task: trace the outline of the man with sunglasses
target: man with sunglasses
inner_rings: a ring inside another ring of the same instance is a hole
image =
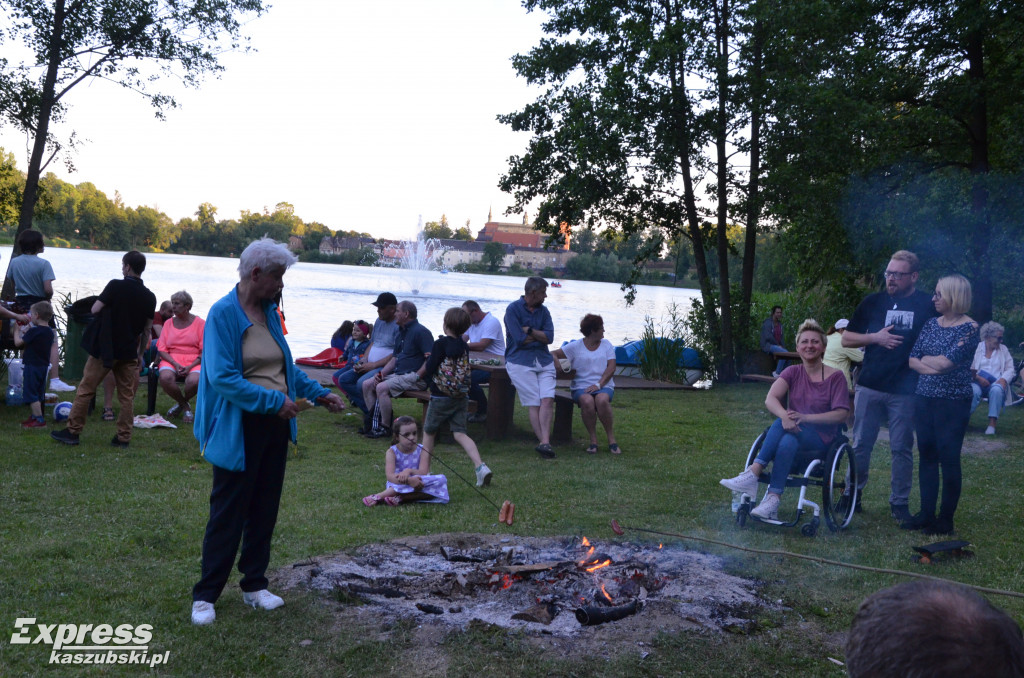
[[[867,296],[859,305],[842,337],[843,347],[865,347],[865,356],[855,392],[853,438],[858,477],[857,511],[868,478],[871,455],[881,425],[887,418],[892,458],[890,506],[892,516],[900,525],[911,517],[908,505],[913,476],[914,402],[917,374],[909,368],[909,354],[925,322],[936,314],[930,295],[917,289],[919,258],[912,252],[901,250],[893,254],[884,272],[885,289]]]

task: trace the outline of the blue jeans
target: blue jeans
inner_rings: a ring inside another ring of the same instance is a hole
[[[471,370],[471,383],[468,397],[477,403],[476,414],[481,415],[485,415],[487,411],[488,400],[480,384],[488,383],[491,375],[490,371],[480,370]]]
[[[768,350],[769,355],[774,356],[774,354],[781,352],[788,352],[788,349],[780,345],[770,344]],[[777,363],[776,372],[780,373],[788,366],[788,360],[780,359]]]
[[[769,491],[781,495],[785,488],[787,478],[797,458],[808,463],[818,457],[827,447],[816,430],[808,425],[802,426],[800,432],[789,432],[783,428],[781,419],[777,419],[769,429],[758,453],[755,461],[766,467],[772,463]]]
[[[362,389],[363,384],[368,378],[372,379],[382,369],[376,368],[359,375],[353,370],[343,371],[338,377],[336,382],[339,388],[348,396],[350,401],[366,415],[370,414],[365,402]]]
[[[998,419],[1005,403],[1005,392],[1002,386],[993,383],[990,386],[987,394],[984,394],[981,386],[975,382],[972,385],[973,396],[970,411],[971,415],[975,411],[980,403],[981,398],[987,396],[988,400],[988,417]]]

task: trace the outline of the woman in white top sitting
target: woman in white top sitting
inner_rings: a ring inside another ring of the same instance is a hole
[[[585,337],[581,340],[575,340],[552,352],[557,361],[568,359],[576,373],[570,387],[573,399],[580,407],[583,421],[590,438],[590,443],[586,451],[590,455],[598,452],[596,423],[599,418],[608,437],[610,453],[621,454],[614,432],[611,402],[614,392],[615,351],[613,346],[604,336],[603,318],[598,315],[588,314],[581,320],[580,331]]]
[[[975,353],[971,367],[973,378],[972,386],[973,396],[971,414],[977,408],[982,397],[987,397],[989,414],[988,425],[985,431],[985,435],[994,435],[996,423],[1002,409],[1011,396],[1009,384],[1014,379],[1014,366],[1011,354],[1003,343],[1005,329],[1001,324],[991,321],[982,326],[980,332],[980,341]]]

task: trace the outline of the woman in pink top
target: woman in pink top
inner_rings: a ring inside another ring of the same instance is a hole
[[[184,423],[190,423],[194,420],[189,400],[197,393],[203,341],[204,320],[190,313],[194,301],[186,291],[180,291],[171,296],[171,302],[173,317],[165,322],[157,343],[157,348],[161,360],[159,365],[160,383],[164,390],[176,403],[168,412],[168,418],[183,414]],[[179,387],[179,381],[184,383]]]
[[[766,408],[778,418],[769,429],[755,460],[748,469],[735,478],[720,480],[721,484],[731,490],[756,496],[759,475],[770,462],[772,466],[768,492],[760,504],[750,512],[750,516],[776,521],[780,498],[790,471],[798,454],[818,456],[825,451],[847,417],[850,407],[847,383],[842,371],[824,364],[822,360],[827,341],[825,333],[815,320],[807,319],[798,330],[795,344],[802,364],[787,366],[773,384],[766,399]]]

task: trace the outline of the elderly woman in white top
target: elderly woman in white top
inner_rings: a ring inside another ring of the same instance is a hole
[[[985,431],[985,435],[994,435],[996,423],[1002,409],[1011,396],[1009,384],[1014,379],[1014,366],[1011,354],[1003,343],[1005,329],[1001,324],[991,321],[982,326],[980,332],[981,339],[975,353],[971,367],[973,378],[972,386],[973,394],[971,413],[977,408],[982,397],[987,397],[989,414],[988,425]]]

